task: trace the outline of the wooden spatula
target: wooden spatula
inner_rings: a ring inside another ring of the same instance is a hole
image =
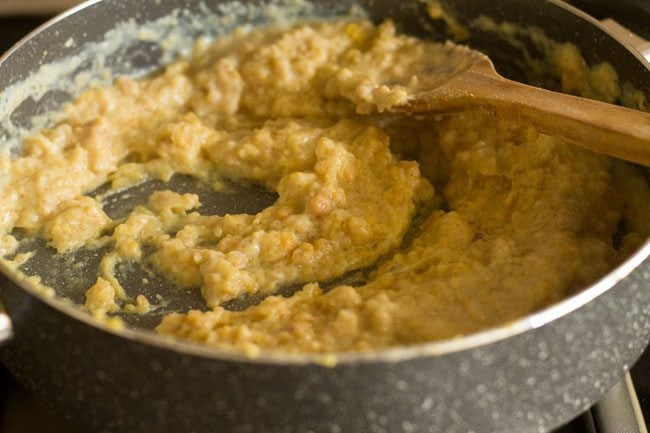
[[[425,89],[420,86],[407,96],[406,103],[389,107],[389,111],[416,113],[420,114],[454,112],[470,107],[481,107],[499,114],[525,119],[544,132],[572,140],[582,147],[614,157],[649,166],[650,162],[650,114],[643,112],[593,100],[550,91],[505,79],[498,74],[489,58],[472,50],[467,50],[471,64],[459,72],[438,76],[433,80],[419,80],[437,83],[435,87]]]

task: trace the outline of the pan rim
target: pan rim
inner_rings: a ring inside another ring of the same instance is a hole
[[[554,304],[513,321],[466,335],[407,346],[399,346],[364,352],[348,352],[329,354],[296,354],[284,352],[266,351],[255,357],[248,357],[240,353],[158,334],[150,330],[125,328],[117,329],[95,318],[80,308],[61,298],[46,295],[5,259],[0,259],[0,272],[18,287],[55,310],[84,324],[134,342],[146,344],[162,350],[167,350],[217,361],[226,361],[287,366],[316,364],[328,367],[371,363],[398,362],[441,356],[480,348],[540,328],[577,310],[607,292],[642,265],[650,263],[650,238],[625,261],[592,284]],[[32,31],[0,57],[0,68],[6,60],[38,34],[71,16],[105,0],[88,0],[49,20]],[[564,9],[594,26],[615,40],[632,54],[650,71],[650,62],[618,35],[584,12],[559,0],[545,0],[553,5]]]

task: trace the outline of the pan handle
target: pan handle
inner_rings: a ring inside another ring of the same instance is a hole
[[[0,345],[9,341],[13,336],[13,325],[10,317],[7,313],[0,299]]]

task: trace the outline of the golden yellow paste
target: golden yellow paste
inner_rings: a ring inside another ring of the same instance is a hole
[[[146,313],[152,305],[142,296],[130,304],[113,271],[120,262],[147,261],[179,286],[202,290],[206,311],[182,311],[166,316],[157,331],[254,356],[265,350],[326,353],[375,349],[457,336],[507,322],[559,300],[605,274],[643,241],[648,233],[649,190],[640,172],[631,165],[592,153],[527,127],[474,110],[446,117],[404,117],[380,112],[404,101],[409,89],[435,84],[423,79],[431,67],[463,70],[463,48],[397,35],[390,21],[376,27],[364,21],[315,23],[286,28],[242,30],[211,43],[198,43],[192,56],[143,81],[120,77],[112,86],[88,91],[66,108],[59,125],[27,138],[20,156],[2,159],[0,225],[5,253],[16,247],[10,233],[17,228],[42,237],[60,253],[109,244],[112,250],[104,256],[96,284],[87,291],[86,307],[97,314],[122,310]],[[116,190],[149,178],[167,180],[176,172],[219,184],[221,179],[258,183],[279,194],[277,202],[255,215],[203,215],[198,195],[159,191],[121,220],[112,220],[104,213],[102,201],[83,195],[110,181]],[[269,296],[259,304],[237,312],[222,309],[223,302],[246,295],[269,294],[296,283],[305,286],[291,297]],[[341,284],[325,292],[318,284],[370,266],[361,286]]]

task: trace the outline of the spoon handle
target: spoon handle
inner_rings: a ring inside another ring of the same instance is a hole
[[[579,145],[590,150],[650,167],[650,114],[644,112],[593,100],[550,91],[506,79],[494,73],[485,73],[481,71],[469,71],[458,76],[442,87],[420,95],[414,100],[409,102],[408,111],[421,113],[441,111],[460,110],[469,106],[480,107],[507,116],[522,119],[531,123],[541,131],[575,141]]]

